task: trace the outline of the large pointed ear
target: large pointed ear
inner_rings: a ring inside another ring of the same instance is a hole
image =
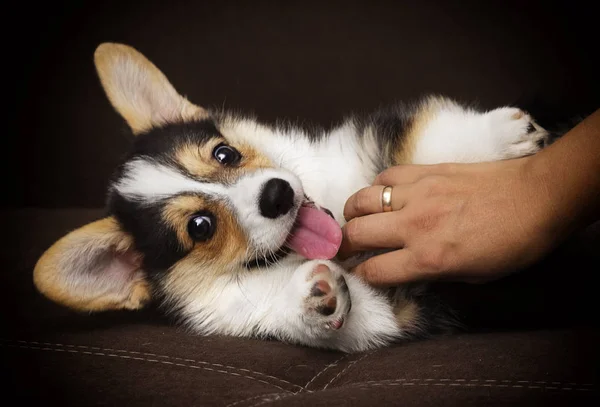
[[[91,223],[68,234],[59,240],[42,255],[34,268],[34,282],[39,291],[50,299],[68,307],[84,311],[97,311],[123,309],[137,309],[142,307],[150,300],[150,288],[140,267],[142,258],[133,250],[131,237],[123,232],[114,218],[108,217],[101,220]]]
[[[167,123],[206,117],[208,113],[203,109],[191,103],[184,97],[179,94],[159,69],[134,48],[122,44],[110,43],[102,43],[96,50],[94,56],[95,65],[103,87],[110,101],[114,107],[127,122],[135,135],[148,130],[154,126],[158,126]]]

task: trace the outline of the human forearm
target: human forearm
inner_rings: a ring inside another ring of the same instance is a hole
[[[544,207],[539,211],[541,224],[545,232],[559,241],[578,228],[582,227],[600,218],[600,110],[598,110],[583,121],[554,143],[531,158],[526,164],[525,169],[529,175],[530,182],[537,184],[536,189],[541,192],[538,196],[539,204]]]

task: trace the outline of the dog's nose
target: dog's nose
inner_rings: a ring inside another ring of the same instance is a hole
[[[273,178],[266,182],[260,195],[259,206],[261,214],[265,217],[273,219],[285,214],[290,210],[293,205],[294,199],[294,191],[291,186],[287,181],[277,178]]]

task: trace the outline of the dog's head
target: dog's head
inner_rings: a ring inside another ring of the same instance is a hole
[[[162,294],[174,300],[208,286],[217,278],[227,278],[262,267],[287,255],[291,249],[302,252],[302,230],[298,230],[298,223],[328,222],[308,204],[300,180],[291,172],[277,166],[253,139],[273,136],[276,131],[220,112],[214,113],[191,103],[177,92],[162,73],[134,48],[118,44],[102,44],[95,53],[96,68],[110,102],[126,121],[136,137],[130,152],[116,172],[108,191],[108,216],[74,231],[59,240],[40,258],[34,272],[34,282],[40,291],[55,301],[79,310],[137,309],[151,298],[151,287],[158,287]],[[342,235],[328,236],[335,243]],[[333,243],[330,258],[337,248]]]

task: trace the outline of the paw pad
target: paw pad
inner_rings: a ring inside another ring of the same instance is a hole
[[[331,290],[331,288],[327,282],[323,280],[320,280],[315,283],[314,284],[311,289],[311,295],[315,297],[319,297],[327,295]]]
[[[350,297],[348,287],[342,274],[333,270],[324,264],[319,264],[314,267],[308,275],[307,281],[310,285],[309,293],[305,300],[308,316],[326,329],[338,330],[344,325],[344,317],[349,311],[351,307]]]
[[[336,297],[330,297],[325,303],[320,305],[315,308],[316,311],[323,315],[327,316],[331,315],[335,312],[337,304],[337,300]]]
[[[524,112],[521,110],[519,110],[514,113],[513,113],[511,117],[513,120],[517,120],[522,118],[524,116]]]

